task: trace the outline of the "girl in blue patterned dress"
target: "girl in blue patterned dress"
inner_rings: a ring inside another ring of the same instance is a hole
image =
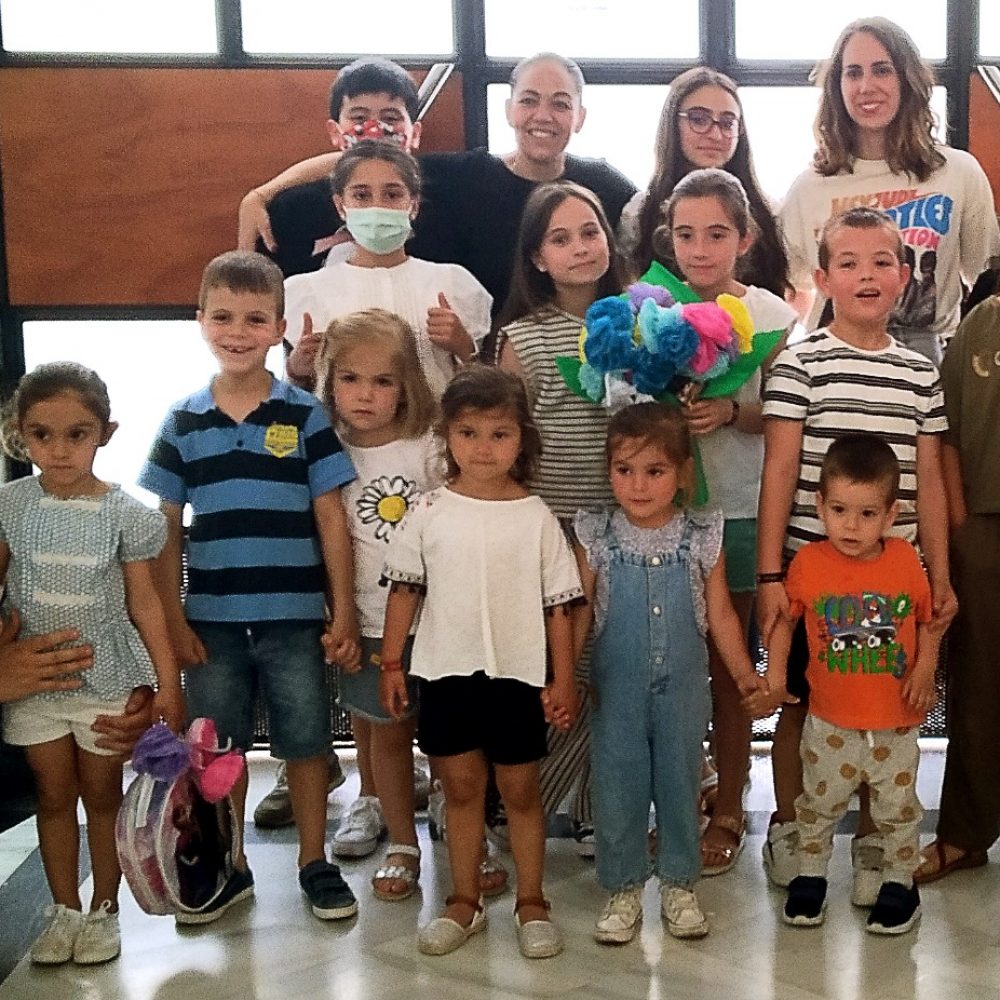
[[[151,563],[165,543],[164,517],[92,474],[95,454],[115,432],[106,386],[96,373],[72,362],[41,365],[21,380],[4,421],[3,443],[14,456],[31,461],[41,473],[0,486],[0,583],[7,581],[6,603],[19,612],[26,636],[74,627],[93,650],[93,662],[78,690],[33,696],[5,707],[4,739],[24,748],[37,785],[39,845],[53,899],[47,926],[31,949],[32,962],[94,964],[115,958],[120,950],[117,895],[121,876],[115,846],[115,820],[122,797],[122,757],[96,747],[92,725],[98,715],[119,715],[134,687],[157,684],[154,710],[176,730],[183,724],[185,710],[177,666],[168,641],[162,607],[153,584]],[[79,891],[77,799],[84,803],[94,883],[91,912],[84,918]]]

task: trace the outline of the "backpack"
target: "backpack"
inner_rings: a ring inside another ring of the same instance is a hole
[[[136,745],[132,762],[137,774],[127,790],[116,823],[116,845],[122,871],[141,909],[150,914],[198,913],[206,909],[215,901],[233,872],[233,858],[240,854],[242,842],[241,826],[228,794],[246,766],[242,753],[220,751],[212,720],[196,719],[189,728],[185,738],[178,738],[161,722],[149,728]]]

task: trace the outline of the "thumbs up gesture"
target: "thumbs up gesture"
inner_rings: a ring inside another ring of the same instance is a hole
[[[311,315],[304,312],[300,339],[286,359],[286,373],[297,383],[310,388],[315,378],[315,363],[321,339],[320,335],[313,330],[313,323]]]
[[[452,308],[443,292],[439,292],[437,297],[438,305],[429,307],[427,315],[427,334],[432,343],[454,355],[464,362],[474,354],[474,342],[458,315]]]

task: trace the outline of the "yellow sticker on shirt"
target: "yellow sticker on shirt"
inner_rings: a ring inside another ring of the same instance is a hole
[[[295,425],[275,424],[269,425],[265,434],[264,445],[267,451],[276,457],[283,458],[296,451],[298,446],[298,430]]]

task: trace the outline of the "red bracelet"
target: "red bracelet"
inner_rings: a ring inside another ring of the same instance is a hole
[[[379,666],[380,672],[393,672],[402,671],[403,669],[402,661],[399,658],[394,660],[381,660]]]

